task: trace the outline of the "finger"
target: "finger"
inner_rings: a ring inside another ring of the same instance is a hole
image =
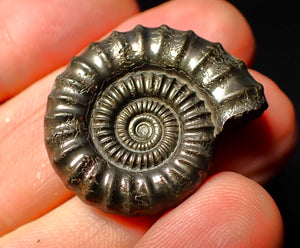
[[[216,175],[208,180],[198,191],[179,206],[163,216],[154,224],[138,243],[136,247],[212,247],[241,247],[245,248],[250,247],[281,247],[283,238],[283,226],[281,217],[276,205],[272,199],[264,189],[253,181],[237,174],[228,172]]]
[[[90,42],[100,37],[123,20],[138,11],[137,5],[134,0],[119,0],[115,1],[105,0],[81,0],[76,2],[52,0],[48,1],[22,0],[14,1],[14,5],[8,0],[0,1],[0,13],[1,17],[0,26],[0,62],[1,66],[0,75],[0,103],[19,92],[30,84],[48,73],[54,69],[63,65],[74,55]]]
[[[16,97],[11,99],[0,106],[0,190],[0,194],[4,194],[0,198],[0,236],[18,226],[40,216],[67,199],[72,195],[54,173],[51,166],[45,149],[43,133],[43,119],[45,112],[46,97],[52,87],[52,83],[56,73],[63,71],[61,70],[50,75],[39,82],[31,86]]]
[[[104,214],[92,207],[88,206],[81,202],[76,196],[46,215],[0,238],[0,247],[20,248],[35,247],[43,248],[54,247],[58,248],[73,247],[121,247],[133,247],[135,243],[139,240],[151,223],[143,217],[131,218],[132,225],[128,225],[120,218],[112,215]]]
[[[269,107],[260,118],[250,123],[245,127],[233,133],[231,132],[222,136],[218,144],[214,164],[210,172],[212,174],[220,171],[229,170],[238,172],[250,177],[260,183],[265,183],[279,171],[286,163],[294,149],[297,143],[297,128],[294,108],[291,102],[272,80],[255,71],[250,71],[257,81],[263,83],[267,100],[269,104]]]
[[[54,173],[49,163],[43,142],[43,117],[46,101],[46,97],[49,93],[55,77],[59,72],[58,71],[47,77],[35,84],[19,95],[4,104],[0,108],[0,136],[0,150],[5,151],[5,154],[1,154],[0,163],[5,166],[0,166],[0,175],[4,175],[1,180],[0,191],[2,198],[0,198],[0,224],[0,233],[4,233],[42,215],[58,204],[70,197],[70,193],[62,186],[59,179]],[[224,12],[237,13],[229,16],[234,19],[238,23],[244,23],[239,12],[231,11],[232,6],[222,1],[218,1],[223,7],[216,8],[214,1],[196,1],[190,0],[189,4],[193,5],[199,11],[193,15],[182,7],[182,1],[173,1],[166,5],[155,8],[152,13],[154,19],[164,18],[168,15],[173,16],[173,22],[179,29],[181,21],[170,13],[169,8],[177,9],[172,5],[179,4],[177,14],[183,18],[186,12],[185,20],[189,20],[191,27],[196,28],[194,25],[194,19],[199,22],[198,17],[206,13],[215,11],[219,12],[219,16],[224,16]],[[237,38],[233,41],[237,47],[240,47],[238,40],[242,43],[246,37],[242,36],[234,37],[236,31],[233,27],[225,29],[227,23],[233,25],[233,21],[228,22],[222,18],[218,19],[212,14],[206,18],[207,23],[217,22],[216,27],[220,26],[221,30],[214,29],[216,33],[223,32],[223,30],[230,30],[234,33],[227,32],[227,35]],[[135,21],[142,23],[149,19],[150,11],[140,15]],[[204,22],[202,25],[197,26],[196,32],[203,35],[206,29]],[[19,209],[19,205],[30,206],[30,208]],[[171,16],[168,24],[172,27]],[[207,8],[211,2],[211,9]],[[212,30],[210,36],[212,39]],[[214,19],[209,20],[210,17]],[[248,34],[250,40],[250,34]]]

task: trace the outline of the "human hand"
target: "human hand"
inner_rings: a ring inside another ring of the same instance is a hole
[[[255,48],[251,30],[241,15],[226,2],[211,0],[179,0],[170,2],[138,15],[135,1],[79,0],[76,6],[69,1],[49,1],[19,0],[12,6],[9,0],[3,0],[0,5],[2,19],[0,23],[0,57],[2,73],[0,79],[0,100],[11,99],[0,106],[0,232],[3,236],[0,240],[0,247],[131,247],[135,246],[140,247],[275,247],[281,245],[283,233],[282,219],[275,203],[265,190],[255,182],[264,183],[277,173],[295,145],[296,127],[293,107],[288,99],[271,80],[257,72],[251,71],[256,80],[264,85],[269,108],[261,117],[228,137],[224,136],[218,145],[215,162],[211,171],[211,175],[198,191],[176,208],[161,216],[129,218],[106,214],[83,203],[66,189],[50,165],[43,142],[43,119],[47,97],[54,83],[54,78],[63,70],[58,68],[66,63],[73,56],[92,41],[103,36],[113,28],[119,31],[126,31],[131,29],[137,24],[154,27],[166,24],[173,28],[181,30],[192,29],[200,36],[209,40],[221,42],[227,51],[243,60],[250,66]],[[17,95],[27,84],[31,86]],[[114,26],[128,18],[119,27]]]

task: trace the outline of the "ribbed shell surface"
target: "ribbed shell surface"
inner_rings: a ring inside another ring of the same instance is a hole
[[[260,115],[267,106],[262,86],[250,76],[243,62],[227,54],[219,43],[213,43],[199,37],[191,31],[178,31],[164,25],[157,28],[147,28],[139,26],[128,32],[114,32],[105,40],[91,44],[83,54],[73,59],[67,69],[57,77],[53,88],[48,98],[47,110],[45,118],[45,136],[48,153],[52,164],[67,186],[84,201],[97,207],[106,212],[128,215],[140,215],[155,214],[176,206],[194,192],[203,182],[212,159],[216,139],[226,125],[249,120]]]

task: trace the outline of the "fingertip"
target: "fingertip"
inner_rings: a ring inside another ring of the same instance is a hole
[[[214,195],[218,199],[212,204],[216,205],[212,212],[214,213],[218,212],[217,216],[221,225],[215,229],[215,236],[220,238],[219,243],[228,244],[224,247],[281,247],[283,240],[283,224],[280,212],[275,202],[265,189],[260,185],[254,181],[237,173],[229,172],[222,172],[211,178],[208,182],[207,188],[202,189],[206,195]],[[228,230],[222,237],[222,224]]]
[[[198,191],[179,206],[162,217],[159,221],[155,223],[140,241],[137,247],[243,247],[278,247],[282,244],[283,236],[283,226],[281,216],[275,203],[266,191],[259,185],[253,181],[235,173],[228,172],[218,174],[210,178]]]
[[[10,0],[0,1],[0,62],[1,66],[0,83],[0,103],[14,96],[34,82],[54,70],[67,63],[69,59],[75,55],[91,42],[102,36],[121,22],[139,11],[135,0],[118,0],[114,1],[104,0],[91,0],[87,1],[81,0],[75,4],[69,1],[50,0],[46,2],[42,1],[29,0],[25,1],[21,0],[12,5]]]
[[[255,79],[263,84],[265,90],[265,94],[268,102],[269,103],[269,107],[264,114],[264,115],[268,122],[274,124],[270,127],[272,127],[274,134],[274,139],[281,140],[286,137],[290,135],[295,138],[297,137],[296,132],[297,134],[296,116],[294,107],[291,101],[284,92],[280,89],[276,83],[269,78],[258,72],[259,71],[250,70],[250,72]]]
[[[270,146],[265,148],[269,150],[264,155],[266,160],[265,164],[267,168],[273,167],[273,170],[267,169],[272,175],[266,177],[269,178],[277,171],[282,168],[290,158],[297,144],[298,138],[298,132],[295,108],[294,108],[293,104],[286,94],[280,89],[276,83],[269,78],[258,72],[250,69],[250,72],[255,79],[263,84],[267,101],[268,101],[269,107],[262,116],[260,122],[264,122],[268,130],[270,141]]]
[[[217,144],[214,164],[208,173],[213,174],[222,171],[235,171],[253,179],[260,183],[264,183],[268,181],[277,174],[290,158],[297,144],[298,136],[295,111],[292,103],[289,99],[272,80],[256,71],[249,70],[255,80],[263,84],[266,97],[269,107],[259,118],[249,123],[242,128],[229,133],[222,134]]]

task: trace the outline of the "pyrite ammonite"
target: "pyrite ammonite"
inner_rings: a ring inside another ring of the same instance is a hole
[[[114,32],[104,41],[92,43],[81,56],[73,58],[67,69],[57,77],[53,89],[48,98],[47,110],[45,118],[45,136],[48,153],[53,166],[66,185],[84,201],[96,206],[106,212],[128,215],[140,215],[155,214],[176,206],[194,192],[203,182],[213,154],[216,139],[225,126],[247,121],[259,116],[267,107],[262,86],[250,76],[244,63],[225,52],[220,43],[213,43],[199,37],[193,31],[178,31],[164,25],[157,28],[146,28],[140,25],[128,32]]]

